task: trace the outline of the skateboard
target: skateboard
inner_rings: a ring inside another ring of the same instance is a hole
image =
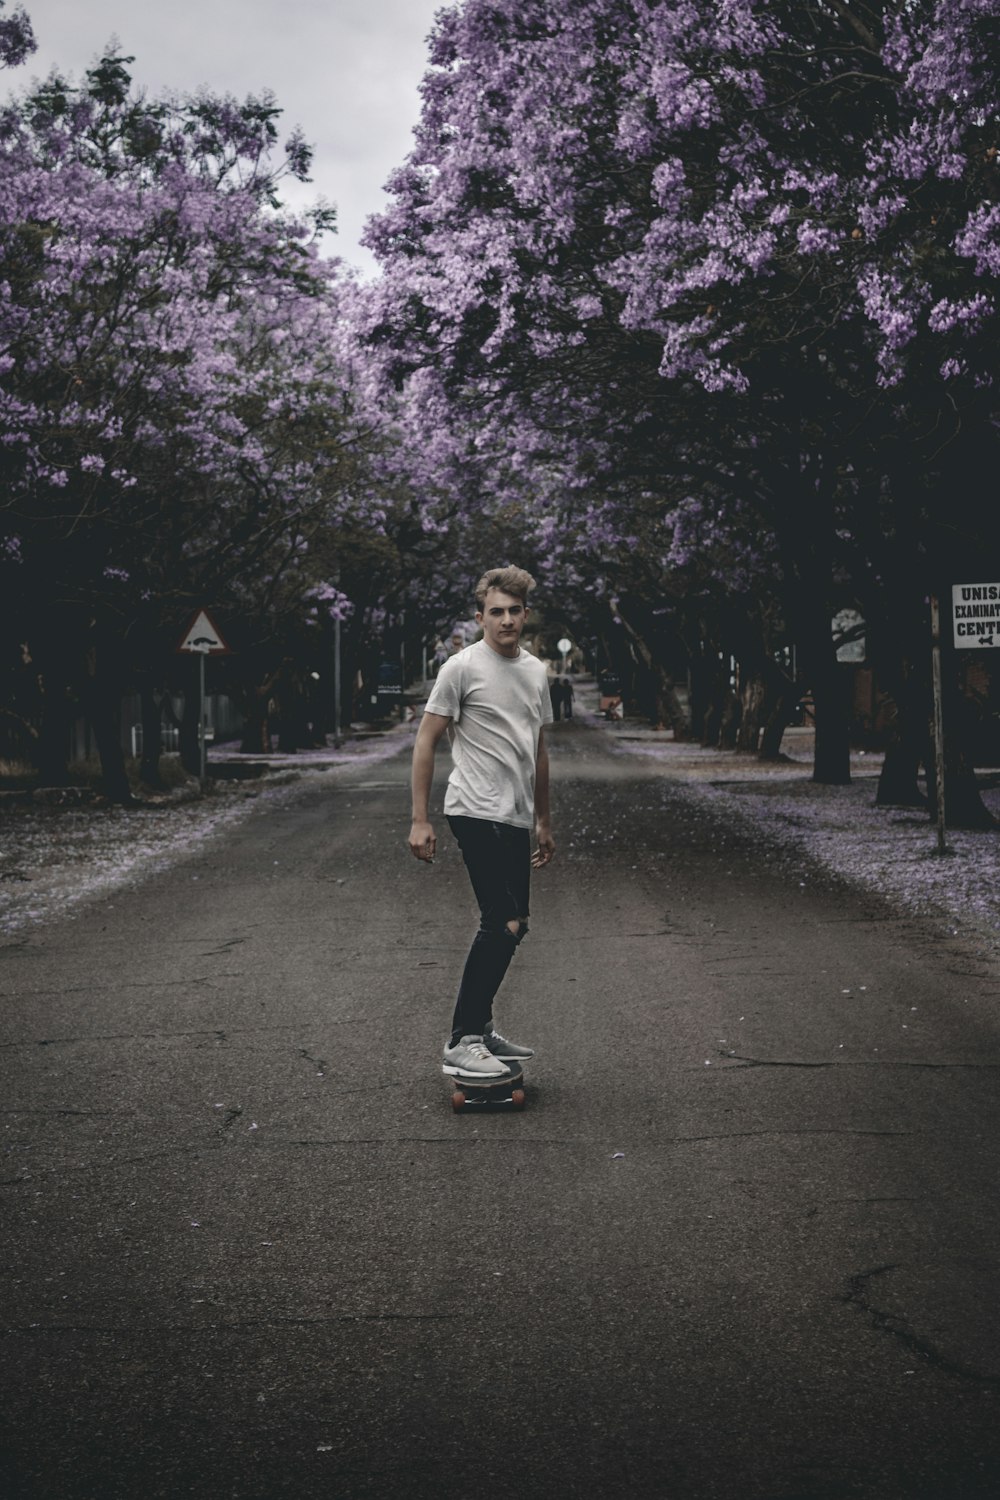
[[[445,1078],[452,1087],[451,1102],[453,1110],[456,1114],[466,1109],[474,1110],[494,1108],[524,1110],[526,1097],[524,1086],[523,1068],[516,1062],[508,1065],[512,1069],[508,1075],[494,1079],[465,1075],[461,1076],[445,1073]]]

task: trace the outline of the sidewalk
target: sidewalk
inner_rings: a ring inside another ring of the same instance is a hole
[[[341,745],[334,745],[330,736],[326,745],[287,753],[277,750],[255,753],[239,751],[236,740],[208,748],[207,757],[209,771],[220,779],[254,780],[274,773],[316,771],[347,764],[354,764],[363,759],[383,759],[395,754],[399,748],[401,736],[406,737],[415,732],[415,721],[393,722],[383,729],[364,724],[351,725],[342,737]]]
[[[576,720],[599,727],[620,747],[641,755],[654,755],[665,762],[673,779],[719,783],[751,781],[795,780],[812,774],[815,733],[811,727],[792,727],[786,730],[781,745],[783,761],[763,763],[752,756],[729,750],[706,747],[692,741],[675,742],[672,731],[652,728],[642,719],[607,721],[599,711],[596,681],[589,677],[576,678]],[[880,753],[854,751],[851,758],[853,776],[877,778],[884,759]]]
[[[757,830],[761,837],[803,856],[802,883],[826,874],[867,890],[910,913],[931,919],[953,935],[961,933],[989,952],[1000,952],[1000,834],[948,830],[946,857],[938,855],[936,829],[922,809],[875,806],[875,792],[883,755],[856,751],[851,756],[852,782],[846,786],[821,786],[812,781],[813,730],[787,729],[781,749],[787,759],[773,764],[754,757],[673,740],[672,734],[629,721],[608,724],[597,712],[596,688],[585,680],[577,684],[580,721],[597,726],[616,753],[651,760],[666,777],[685,786],[688,794]],[[980,781],[984,803],[1000,819],[1000,776],[987,772]]]

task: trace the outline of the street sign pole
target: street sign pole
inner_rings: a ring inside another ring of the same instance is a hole
[[[225,656],[231,654],[230,649],[207,609],[199,609],[193,614],[176,649],[178,654],[195,653],[199,656],[197,729],[199,776],[201,788],[205,789],[207,782],[206,670],[205,662],[208,655]],[[185,721],[189,713],[185,706]]]
[[[946,853],[945,772],[940,614],[939,601],[937,595],[932,595],[930,600],[931,616],[935,765],[937,797],[937,810],[938,854]]]
[[[339,614],[335,617],[334,626],[334,741],[335,747],[339,748],[341,743],[341,623]]]
[[[340,749],[342,737],[341,731],[342,699],[341,670],[341,633],[340,600],[338,600],[334,623],[334,747]],[[340,577],[340,570],[338,566],[333,572],[332,579],[334,587],[339,589]]]
[[[199,654],[199,721],[200,763],[200,780],[204,786],[207,777],[206,746],[205,708],[206,694],[206,652],[203,648]]]

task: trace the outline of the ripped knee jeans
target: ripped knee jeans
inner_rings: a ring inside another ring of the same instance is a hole
[[[493,1002],[517,948],[526,933],[529,908],[531,831],[523,827],[454,815],[446,820],[460,847],[480,909],[480,924],[466,960],[454,1012],[452,1042],[464,1035],[482,1035],[492,1024]]]

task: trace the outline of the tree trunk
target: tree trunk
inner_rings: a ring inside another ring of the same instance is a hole
[[[836,661],[830,643],[830,660],[813,673],[812,684],[816,729],[813,781],[825,785],[845,785],[851,782],[850,744],[850,696],[853,679],[852,668]]]
[[[690,724],[676,689],[674,679],[656,666],[655,671],[658,723],[668,723],[673,732],[675,741],[686,741],[689,737]]]
[[[124,754],[121,743],[121,719],[120,684],[116,677],[110,681],[103,652],[99,649],[91,655],[91,673],[86,688],[88,717],[93,731],[101,764],[103,793],[110,802],[127,807],[135,802],[128,779]]]
[[[995,831],[1000,825],[983,802],[973,768],[961,751],[946,752],[945,777],[945,812],[947,828],[974,831]],[[928,802],[931,821],[937,821],[937,807],[936,767],[932,761],[928,776],[929,797]]]
[[[196,653],[191,653],[187,671],[188,679],[184,697],[184,707],[179,729],[179,753],[182,766],[189,775],[201,778],[201,752],[199,731],[201,706],[200,701],[200,665]]]
[[[704,672],[698,693],[699,715],[694,721],[700,732],[700,743],[707,748],[719,747],[729,696],[729,688],[717,658],[711,665],[711,669]]]
[[[296,754],[302,747],[306,736],[303,689],[300,675],[292,659],[285,657],[274,681],[273,694],[278,709],[278,752],[286,754]]]
[[[918,780],[921,763],[929,770],[928,787],[930,791],[934,759],[932,739],[929,727],[930,707],[927,698],[927,684],[918,680],[907,662],[903,662],[900,676],[893,695],[896,713],[892,724],[876,795],[876,806],[924,807],[928,806],[928,796],[921,791]]]
[[[877,806],[922,807],[928,806],[928,798],[919,787],[918,776],[921,763],[932,767],[934,759],[915,742],[900,740],[889,744],[886,749],[883,765],[879,778],[875,802]]]
[[[718,748],[736,750],[740,726],[741,712],[740,700],[735,692],[727,688],[722,706],[718,739]]]
[[[618,617],[648,674],[652,687],[654,703],[653,716],[658,724],[670,724],[676,740],[687,740],[689,733],[689,723],[678,696],[673,678],[654,657],[644,638],[623,615],[619,606]]]
[[[736,748],[739,752],[756,754],[759,747],[761,728],[761,720],[766,699],[766,687],[763,677],[758,673],[749,673],[741,684],[741,711],[739,727],[736,739]]]
[[[272,748],[269,718],[269,706],[277,675],[271,672],[263,683],[247,684],[240,693],[240,703],[243,720],[240,748],[240,754],[269,754]]]
[[[64,622],[59,619],[55,633],[46,630],[44,624],[31,625],[28,645],[32,664],[37,674],[37,688],[40,705],[40,716],[38,736],[34,759],[39,771],[39,784],[46,787],[63,787],[69,783],[68,764],[73,708],[70,692],[71,666],[62,647],[59,628]],[[68,630],[62,639],[74,639]]]
[[[703,743],[711,707],[711,677],[706,662],[706,653],[703,646],[691,653],[689,705],[690,720],[693,734],[697,734]]]
[[[251,754],[270,753],[271,748],[266,699],[262,700],[254,694],[244,708],[244,720],[241,736],[240,753]]]
[[[162,694],[148,684],[141,689],[142,748],[139,773],[141,784],[153,790],[163,790],[165,786],[159,768],[161,748]]]
[[[955,653],[946,650],[943,655],[944,698],[943,713],[945,737],[945,820],[948,828],[976,831],[991,831],[998,829],[998,821],[983,802],[969,749],[975,725],[975,711],[958,684]],[[932,821],[938,819],[936,769],[932,758],[928,774],[930,813]]]
[[[763,761],[776,761],[784,758],[781,746],[784,734],[791,720],[797,700],[794,687],[790,685],[787,689],[780,690],[765,721],[758,751],[758,760]]]
[[[706,710],[703,720],[700,743],[704,748],[717,748],[720,742],[724,710],[724,702],[720,699],[715,699]]]
[[[37,750],[37,759],[40,785],[47,787],[62,787],[68,784],[68,749],[72,714],[66,684],[48,671],[41,673],[42,713]]]

